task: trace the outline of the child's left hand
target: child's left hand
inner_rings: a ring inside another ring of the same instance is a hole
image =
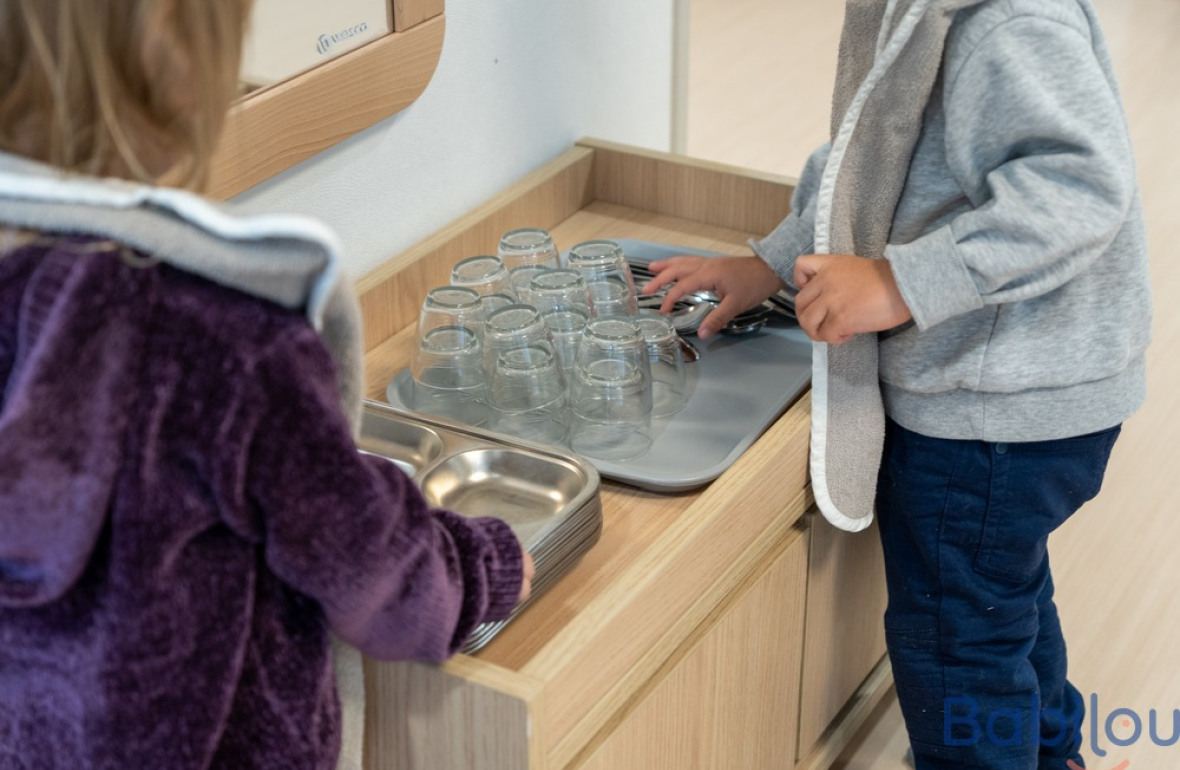
[[[834,344],[845,343],[855,335],[888,330],[911,320],[912,316],[901,295],[888,261],[845,255],[804,255],[797,260],[794,273],[794,283],[800,289],[796,299],[796,310],[801,328],[814,340]]]

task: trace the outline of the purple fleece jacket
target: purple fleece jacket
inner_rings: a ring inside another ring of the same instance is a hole
[[[504,523],[431,510],[413,483],[392,465],[359,455],[340,407],[331,358],[302,316],[162,266],[145,267],[78,239],[25,247],[0,258],[0,769],[332,769],[339,749],[339,712],[329,647],[329,629],[375,658],[440,661],[454,652],[479,622],[507,617],[518,596],[522,567],[518,542]]]

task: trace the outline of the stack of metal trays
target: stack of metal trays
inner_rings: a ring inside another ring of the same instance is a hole
[[[440,420],[407,414],[376,402],[366,402],[359,446],[364,453],[388,460],[416,481],[431,505],[472,517],[490,516],[506,520],[536,563],[531,602],[546,592],[598,541],[602,527],[599,475],[595,468],[576,456]],[[463,651],[469,653],[480,650],[528,604],[518,607],[509,620],[481,624],[467,641]]]

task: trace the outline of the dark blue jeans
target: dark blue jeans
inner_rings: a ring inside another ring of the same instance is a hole
[[[929,438],[889,422],[878,492],[878,512],[890,598],[884,624],[898,695],[919,770],[1068,770],[1070,759],[1081,767],[1083,697],[1066,679],[1066,648],[1055,605],[1047,547],[1048,536],[1099,491],[1118,428],[1075,438],[1042,442],[1009,444]]]

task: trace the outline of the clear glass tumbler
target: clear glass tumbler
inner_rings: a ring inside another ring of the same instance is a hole
[[[548,329],[539,312],[531,305],[515,304],[497,310],[488,317],[484,326],[484,367],[489,379],[492,377],[498,357],[509,350],[532,346],[539,346],[553,351]]]
[[[634,319],[614,318],[591,319],[586,325],[579,343],[577,358],[577,365],[582,368],[587,368],[594,360],[605,359],[624,360],[639,368],[644,375],[646,381],[650,384],[650,367],[645,344],[640,330]]]
[[[592,458],[615,461],[632,459],[647,452],[651,445],[651,389],[641,369],[628,362],[614,359],[600,359],[577,369],[571,395],[570,447],[576,452]]]
[[[552,350],[541,346],[527,346],[506,351],[498,357],[490,387],[489,403],[492,409],[489,426],[494,430],[528,440],[554,444],[563,443],[566,433],[566,386],[557,360]]]
[[[482,297],[482,304],[484,319],[485,319],[498,310],[513,304],[518,304],[516,298],[507,294],[491,294]]]
[[[515,294],[521,303],[532,304],[531,284],[536,277],[552,270],[553,268],[533,266],[523,266],[515,268],[510,271],[510,279]]]
[[[584,309],[557,309],[544,313],[542,317],[548,328],[551,340],[559,363],[568,385],[572,383],[578,348],[584,329],[589,319]]]
[[[418,411],[450,419],[470,425],[482,425],[487,420],[487,410],[484,403],[486,379],[483,367],[482,348],[478,334],[466,326],[443,326],[432,329],[420,338],[411,363],[412,386],[410,407]]]
[[[590,299],[583,276],[577,270],[546,270],[534,276],[528,290],[530,301],[542,314],[558,311],[574,310],[590,315]]]
[[[597,318],[633,318],[638,311],[638,304],[637,299],[625,282],[620,277],[610,276],[599,280],[592,281],[587,285],[591,314]]]
[[[477,256],[467,258],[456,263],[452,271],[452,284],[470,288],[482,296],[501,293],[515,296],[509,274],[501,260],[495,256]]]
[[[681,342],[675,329],[668,318],[657,313],[644,313],[636,322],[643,336],[648,355],[652,379],[653,417],[666,417],[677,413],[684,407],[688,396],[688,374]]]
[[[590,293],[592,313],[596,316],[621,315],[634,316],[638,311],[638,297],[634,279],[622,248],[613,241],[598,240],[581,243],[570,250],[568,267],[581,273]]]
[[[423,302],[419,317],[418,328],[419,340],[436,327],[464,327],[480,331],[486,314],[486,309],[481,303],[481,296],[472,289],[464,287],[447,286],[435,288],[428,292]]]
[[[570,399],[571,410],[570,443],[575,451],[594,458],[618,461],[633,458],[646,452],[651,445],[652,391],[650,364],[641,332],[634,322],[621,319],[594,319],[587,324],[579,344]]]
[[[557,269],[560,265],[560,254],[551,236],[546,230],[537,228],[523,228],[507,232],[501,238],[498,250],[498,255],[509,271],[524,267],[543,267]]]

